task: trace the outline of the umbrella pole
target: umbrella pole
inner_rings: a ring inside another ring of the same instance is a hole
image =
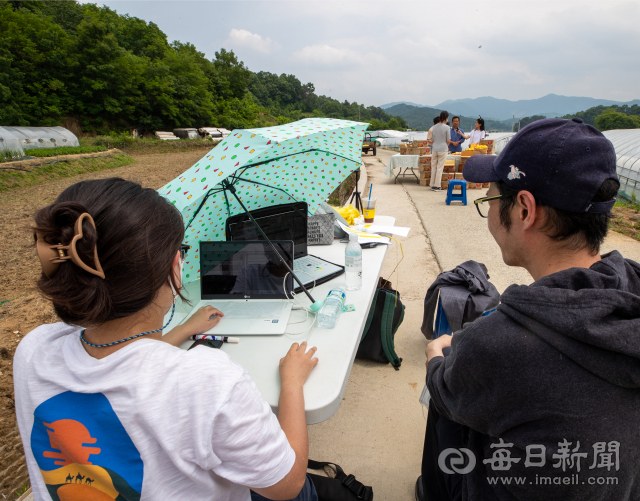
[[[316,312],[319,310],[322,305],[323,301],[317,301],[311,296],[309,292],[290,266],[267,236],[237,195],[235,187],[225,179],[222,183],[223,188],[231,193],[238,202],[249,218],[262,236],[268,243],[292,276],[302,289],[311,302],[311,309]]]

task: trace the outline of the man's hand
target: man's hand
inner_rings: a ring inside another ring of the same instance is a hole
[[[318,359],[313,357],[317,349],[316,347],[310,348],[307,352],[307,343],[303,342],[302,344],[294,343],[285,357],[280,360],[279,367],[280,378],[282,387],[294,385],[302,387],[306,381],[311,371],[318,363]]]
[[[427,359],[427,367],[430,360],[435,357],[439,356],[443,356],[443,349],[446,347],[450,347],[451,345],[452,335],[443,335],[428,343],[425,352]]]

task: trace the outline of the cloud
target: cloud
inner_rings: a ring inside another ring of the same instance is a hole
[[[309,45],[293,53],[293,58],[297,61],[310,64],[316,64],[330,66],[356,64],[361,65],[365,60],[365,56],[351,49],[345,48],[338,48],[327,45]]]
[[[226,42],[232,49],[240,47],[249,49],[266,54],[271,53],[273,49],[275,49],[277,45],[269,38],[264,38],[258,34],[254,34],[247,30],[235,28],[231,30]]]

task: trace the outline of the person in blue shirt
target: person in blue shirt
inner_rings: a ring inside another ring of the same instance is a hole
[[[463,130],[459,128],[460,118],[456,115],[452,120],[451,137],[451,141],[448,146],[450,152],[462,152],[462,144],[464,140],[469,138],[469,136],[464,134]]]

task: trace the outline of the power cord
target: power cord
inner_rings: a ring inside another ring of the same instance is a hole
[[[291,299],[286,289],[287,277],[290,273],[288,271],[283,280],[283,290],[286,298],[292,302],[296,311],[304,310],[306,314],[304,319],[294,322],[290,322],[292,325],[304,323],[308,320],[309,314],[310,313],[314,316],[313,321],[311,325],[303,331],[295,333],[287,332],[285,330],[285,335],[291,339],[298,339],[297,336],[301,336],[310,331],[314,327],[317,320],[317,313],[313,311],[298,300],[295,292],[291,291]],[[316,284],[316,279],[310,274],[303,271],[297,271],[298,274],[304,274],[310,277],[313,281],[313,286],[309,291],[314,291]],[[311,335],[310,333],[306,340],[308,342]],[[291,336],[296,336],[295,338]]]

